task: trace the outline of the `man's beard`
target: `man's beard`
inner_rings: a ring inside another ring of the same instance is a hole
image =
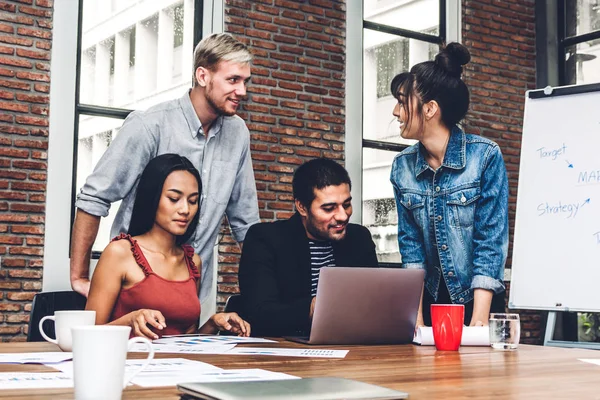
[[[220,106],[214,101],[212,97],[213,87],[213,83],[214,82],[210,81],[206,92],[206,99],[208,103],[211,107],[218,115],[227,116],[231,116],[235,115],[236,111],[231,112],[227,110],[224,106]],[[227,100],[224,101],[227,102]]]
[[[334,237],[330,236],[328,229],[323,232],[316,227],[313,222],[312,217],[310,213],[308,213],[306,223],[306,229],[316,240],[323,241],[340,241],[344,239],[346,235],[347,231],[347,226],[342,235]]]

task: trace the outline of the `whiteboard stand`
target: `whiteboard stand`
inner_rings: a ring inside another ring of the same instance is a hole
[[[549,311],[548,315],[545,334],[544,341],[544,346],[558,347],[575,348],[583,348],[587,349],[600,350],[600,343],[596,342],[587,342],[571,341],[555,340],[553,339],[556,327],[557,311]]]

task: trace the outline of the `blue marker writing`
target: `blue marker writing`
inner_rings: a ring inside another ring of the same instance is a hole
[[[575,218],[580,208],[584,206],[590,202],[589,198],[580,204],[578,203],[567,203],[563,204],[560,200],[557,204],[551,204],[547,202],[539,204],[537,208],[538,216],[551,215],[555,215],[560,214],[565,215],[566,213],[566,218]]]
[[[560,148],[556,149],[547,149],[546,147],[542,147],[536,150],[539,154],[540,158],[549,158],[549,156],[552,160],[556,160],[557,157],[566,153],[566,146],[563,142],[563,144]]]

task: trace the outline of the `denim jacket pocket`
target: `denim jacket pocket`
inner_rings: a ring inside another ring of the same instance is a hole
[[[474,223],[474,218],[476,202],[480,197],[480,188],[478,187],[458,190],[448,195],[447,198],[448,209],[450,213],[450,221],[452,226],[459,227],[472,227]]]
[[[425,196],[413,193],[402,193],[400,196],[400,202],[405,209],[412,215],[416,223],[420,227],[424,227],[425,219]]]

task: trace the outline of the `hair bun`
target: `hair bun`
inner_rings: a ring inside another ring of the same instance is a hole
[[[456,42],[451,42],[441,52],[436,55],[435,59],[435,63],[441,67],[450,75],[456,77],[460,77],[463,71],[462,66],[467,64],[471,58],[469,50],[461,44]]]

